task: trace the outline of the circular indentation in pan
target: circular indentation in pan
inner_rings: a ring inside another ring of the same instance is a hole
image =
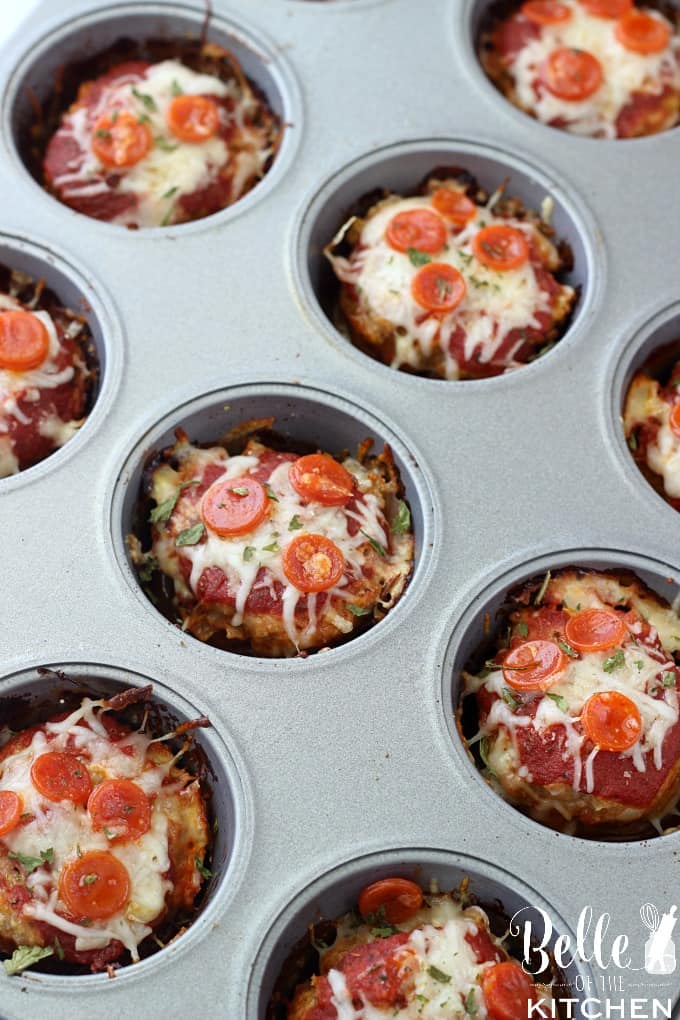
[[[110,698],[128,689],[153,685],[148,700],[114,713],[117,719],[133,730],[145,724],[158,737],[171,732],[182,723],[199,718],[203,713],[155,679],[119,667],[83,662],[67,662],[21,670],[0,678],[0,723],[15,732],[77,707],[85,696],[93,699]],[[208,795],[206,804],[211,832],[211,846],[207,862],[212,873],[196,901],[195,917],[169,949],[154,949],[139,962],[116,970],[116,981],[156,971],[196,944],[211,930],[214,917],[231,899],[241,874],[245,823],[244,793],[239,775],[228,749],[212,727],[195,730],[191,745],[181,760],[181,766],[198,777]],[[26,974],[34,986],[70,994],[76,991],[92,991],[93,985],[110,983],[108,973],[88,974],[81,969],[49,959],[34,966]],[[169,745],[178,753],[184,738],[178,738]]]
[[[247,77],[262,95],[284,127],[279,146],[270,168],[261,181],[234,204],[206,218],[211,223],[222,223],[246,210],[273,189],[290,163],[300,134],[301,106],[297,84],[287,63],[268,41],[241,25],[213,14],[206,20],[205,10],[174,3],[142,3],[120,5],[83,14],[55,27],[32,45],[12,74],[4,99],[4,133],[15,161],[42,187],[41,158],[36,158],[32,132],[35,126],[36,106],[44,106],[50,119],[68,107],[75,97],[78,83],[68,74],[64,79],[64,92],[53,113],[48,105],[65,67],[82,66],[86,79],[92,60],[119,43],[128,47],[128,59],[144,59],[147,39],[159,47],[158,59],[169,55],[160,51],[173,42],[200,41],[204,36],[233,54]],[[204,221],[199,220],[170,227],[171,231],[200,229]],[[134,233],[147,236],[149,228]]]
[[[675,512],[680,511],[680,490],[675,497],[667,493],[662,472],[665,468],[671,486],[673,477],[680,478],[680,438],[670,430],[666,421],[662,437],[656,430],[662,419],[653,411],[656,406],[661,412],[666,401],[659,401],[656,383],[670,394],[673,388],[668,386],[673,366],[680,363],[680,303],[676,303],[656,315],[639,329],[618,359],[615,367],[611,392],[611,422],[615,435],[615,444],[627,472],[637,486],[646,481],[645,492],[651,496],[653,491]],[[647,462],[646,452],[648,439],[655,449],[655,471]],[[626,430],[624,414],[630,398],[631,429]],[[634,420],[649,419],[650,428],[640,428],[632,424]],[[631,386],[635,378],[636,400],[631,399]],[[633,412],[633,407],[639,407],[639,414]]]
[[[502,936],[507,931],[507,921],[517,915],[515,923],[524,932],[524,925],[530,921],[532,933],[539,945],[546,933],[548,917],[552,925],[552,933],[545,943],[548,949],[554,948],[556,939],[571,933],[557,911],[536,892],[516,877],[478,858],[437,849],[405,848],[370,854],[340,865],[309,884],[281,911],[266,935],[254,963],[247,1000],[247,1020],[282,1020],[287,1014],[270,1006],[274,994],[281,996],[294,990],[296,970],[301,970],[305,960],[303,953],[298,952],[293,963],[292,951],[300,948],[310,926],[321,919],[332,920],[355,908],[360,891],[365,885],[386,877],[397,876],[413,880],[427,890],[434,881],[441,892],[457,890],[463,881],[469,881],[469,893],[483,906],[487,905],[493,932]],[[559,998],[572,997],[579,1001],[592,980],[586,963],[573,963],[562,971],[566,987],[559,989]],[[521,960],[522,948],[515,941],[507,949]],[[281,977],[283,968],[290,969],[287,981]],[[535,956],[528,968],[537,969]]]
[[[454,22],[452,38],[457,44],[458,54],[468,73],[483,86],[498,103],[505,113],[517,119],[518,124],[532,120],[540,131],[553,132],[557,130],[578,142],[583,141],[590,142],[594,140],[600,143],[610,141],[632,143],[653,140],[652,144],[659,147],[659,133],[620,139],[608,139],[596,138],[591,134],[571,132],[556,125],[548,124],[533,117],[507,99],[502,88],[494,80],[494,75],[487,73],[481,53],[484,45],[484,37],[489,35],[496,22],[514,13],[520,8],[522,0],[467,0],[467,4],[454,4]],[[655,9],[666,16],[676,27],[677,33],[680,20],[677,7],[672,0],[646,0],[643,4],[636,1],[638,6]],[[677,122],[662,133],[666,135],[677,127]],[[574,44],[582,48],[582,41]],[[578,110],[583,104],[575,103]]]
[[[496,640],[503,635],[507,624],[503,612],[509,594],[533,579],[537,579],[535,594],[540,593],[540,583],[549,570],[554,577],[556,572],[571,567],[595,571],[625,571],[633,574],[671,606],[680,592],[680,572],[668,564],[628,552],[598,549],[574,549],[547,554],[517,566],[491,581],[473,595],[466,609],[456,622],[443,658],[442,689],[443,720],[459,764],[472,782],[478,783],[485,796],[495,797],[499,812],[521,812],[538,823],[557,827],[552,819],[543,823],[540,817],[506,800],[482,774],[484,767],[477,738],[479,727],[473,697],[463,698],[462,671],[477,674],[498,648]],[[597,827],[565,823],[564,832],[568,835],[611,842],[637,842],[654,838],[663,830],[670,834],[680,823],[680,812],[677,807],[665,811],[655,826],[644,820],[626,825],[612,823]],[[614,670],[618,667],[615,660],[607,670],[613,677],[612,687],[616,687]]]
[[[389,445],[404,488],[404,497],[410,508],[415,544],[413,576],[397,604],[373,627],[332,652],[314,660],[318,665],[332,657],[348,653],[380,635],[385,638],[403,623],[405,613],[422,591],[431,566],[431,553],[438,531],[430,482],[422,461],[410,441],[400,437],[392,425],[386,425],[375,415],[338,395],[306,386],[263,382],[220,390],[201,396],[173,409],[141,436],[122,467],[112,497],[111,528],[116,559],[127,581],[154,619],[163,618],[145,595],[130,561],[126,537],[145,522],[136,521],[141,483],[145,466],[154,456],[174,442],[176,428],[181,427],[193,443],[213,445],[235,426],[254,419],[275,418],[273,430],[279,442],[301,452],[318,449],[334,453],[345,451],[355,454],[360,443],[369,438],[374,441],[373,451],[379,454],[385,444]],[[256,663],[271,671],[274,660],[249,657],[246,661]],[[302,659],[288,660],[300,664]]]
[[[90,410],[84,423],[66,443],[38,463],[19,473],[0,479],[0,491],[6,492],[27,482],[39,479],[77,452],[103,421],[119,382],[122,365],[122,339],[120,327],[111,302],[97,281],[92,279],[90,273],[72,262],[70,255],[63,254],[52,246],[47,246],[18,236],[0,235],[0,263],[9,269],[23,273],[35,281],[43,280],[47,288],[52,291],[61,305],[85,320],[92,339],[91,361],[96,377],[90,399]]]
[[[413,195],[423,180],[437,168],[462,168],[472,174],[490,195],[505,181],[507,196],[519,198],[527,208],[540,210],[544,199],[550,198],[554,204],[551,220],[557,238],[567,242],[573,253],[573,269],[564,275],[564,282],[578,289],[580,294],[570,325],[550,356],[551,362],[565,346],[584,333],[600,300],[605,274],[604,253],[587,210],[551,170],[537,168],[522,156],[477,141],[429,139],[396,144],[363,156],[344,167],[326,181],[304,208],[294,233],[292,254],[294,279],[305,311],[330,340],[365,366],[370,363],[394,382],[393,370],[360,352],[337,327],[337,305],[339,284],[323,251],[364,197],[386,189],[401,195]],[[540,358],[521,371],[536,370],[544,358]],[[476,386],[494,384],[494,379],[474,380]],[[409,376],[412,385],[417,377]]]

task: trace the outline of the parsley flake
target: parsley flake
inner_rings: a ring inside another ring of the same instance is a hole
[[[395,534],[403,534],[409,531],[411,524],[411,516],[409,508],[405,501],[399,500],[396,514],[390,525],[390,531]]]
[[[541,605],[551,578],[551,572],[552,571],[548,570],[545,575],[543,581],[537,594],[535,598],[534,603],[537,607]]]
[[[293,531],[300,530],[303,526],[298,515],[296,513],[291,519],[288,526],[288,531]]]
[[[150,523],[164,523],[169,520],[175,507],[180,494],[185,488],[199,485],[200,481],[196,478],[181,484],[172,495],[152,509],[148,519]]]
[[[358,605],[353,603],[347,603],[347,608],[353,615],[358,617],[370,614],[371,610],[371,607]]]
[[[566,714],[568,713],[569,707],[567,700],[561,695],[554,693],[547,692],[547,696],[556,703],[559,709]]]
[[[41,852],[39,857],[12,852],[8,852],[8,857],[13,860],[17,860],[29,874],[33,873],[36,869],[46,864],[52,864],[54,857],[54,852],[53,848],[49,848]]]
[[[91,873],[84,876],[82,880],[82,884],[86,886],[91,886],[97,881],[99,876],[95,873]]]
[[[243,551],[243,560],[248,563],[253,557],[257,549],[253,546],[246,546]]]
[[[174,186],[167,191],[163,194],[162,198],[169,198],[176,194],[179,189],[179,186]]]
[[[624,653],[622,649],[618,649],[613,655],[608,657],[603,664],[603,670],[608,673],[610,673],[623,666],[625,661],[624,657]]]
[[[142,582],[150,582],[154,573],[158,570],[159,566],[158,560],[154,556],[148,555],[138,567],[138,573],[139,577]]]
[[[96,132],[97,137],[100,137],[108,140],[111,139],[112,135],[110,131],[106,129],[98,129]]]
[[[212,876],[212,872],[203,862],[197,855],[195,858],[195,864],[196,868],[201,875],[205,879],[210,879]]]
[[[364,529],[360,529],[361,532],[367,539],[372,548],[382,557],[385,558],[387,555],[385,548],[378,542],[371,537]]]
[[[578,652],[569,644],[565,641],[557,639],[557,643],[561,650],[568,656],[572,658],[578,658],[579,656]]]
[[[137,100],[143,103],[145,108],[153,112],[157,111],[157,106],[155,101],[151,95],[139,91],[136,86],[132,86],[131,92]]]
[[[465,1010],[468,1015],[473,1016],[477,1013],[477,1003],[474,989],[470,988],[465,1000],[464,1005]]]
[[[280,547],[277,541],[273,540],[269,545],[262,547],[264,552],[265,551],[274,553],[278,553],[280,551]]]
[[[235,487],[230,489],[229,491],[234,494],[240,496],[247,496],[249,491],[247,487],[243,486]]]
[[[676,675],[672,672],[668,671],[663,673],[662,679],[662,683],[664,688],[670,688],[676,686]]]
[[[631,433],[627,441],[629,448],[632,452],[636,452],[638,448],[638,442],[637,437],[635,433]]]
[[[416,248],[410,247],[412,248],[407,248],[406,253],[409,259],[414,266],[419,267],[431,262],[431,257],[426,253]]]
[[[276,502],[279,502],[279,499],[271,487],[268,483],[264,483],[264,487],[268,498]]]
[[[528,637],[528,626],[526,621],[519,621],[516,625],[515,629],[518,636],[524,637]]]
[[[427,969],[430,976],[440,983],[450,983],[451,979],[451,976],[434,965],[430,965]]]
[[[205,531],[204,523],[200,522],[180,532],[175,541],[175,547],[181,547],[194,545],[199,542]]]
[[[156,136],[154,140],[156,145],[163,151],[168,152],[173,152],[179,148],[178,144],[171,143],[170,141],[162,136]]]
[[[520,706],[521,702],[519,700],[508,688],[504,688],[501,693],[502,699],[507,703],[512,710],[516,710]]]
[[[14,951],[11,958],[3,961],[3,966],[8,976],[11,976],[20,973],[37,962],[54,954],[54,950],[50,947],[32,946],[19,946]]]
[[[173,96],[178,96],[183,94],[183,91],[177,79],[173,79],[171,85],[171,91]]]

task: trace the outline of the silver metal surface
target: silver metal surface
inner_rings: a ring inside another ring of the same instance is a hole
[[[284,148],[266,181],[233,209],[186,226],[131,232],[84,218],[52,200],[26,172],[12,140],[30,81],[42,88],[63,56],[111,41],[123,22],[172,28],[201,24],[201,3],[104,4],[86,0],[44,0],[39,13],[0,57],[3,133],[0,167],[0,245],[44,262],[49,285],[86,295],[106,360],[99,399],[81,435],[41,465],[0,484],[3,630],[0,697],[27,682],[23,672],[45,664],[95,664],[97,677],[128,670],[153,680],[160,698],[210,715],[216,729],[209,747],[228,749],[220,800],[238,821],[230,867],[192,932],[139,967],[69,981],[31,973],[10,980],[0,971],[0,1016],[5,1020],[109,1020],[113,1016],[163,1020],[259,1020],[275,965],[304,929],[308,905],[344,909],[367,876],[396,861],[452,877],[468,870],[483,886],[508,883],[508,905],[533,894],[553,907],[556,929],[575,930],[583,906],[612,916],[606,942],[626,933],[634,968],[642,968],[646,935],[638,910],[648,900],[664,911],[677,901],[680,833],[637,845],[579,841],[541,827],[490,795],[463,755],[451,727],[451,667],[467,648],[481,608],[515,578],[557,562],[635,563],[660,586],[680,573],[678,517],[648,486],[627,454],[617,417],[626,380],[654,337],[669,339],[679,321],[677,195],[680,131],[626,143],[581,139],[539,125],[510,107],[481,74],[471,47],[472,24],[484,5],[476,0],[213,0],[216,37],[235,47],[289,123]],[[292,662],[236,656],[201,645],[164,621],[138,591],[121,542],[143,454],[187,417],[205,439],[221,433],[225,406],[275,409],[323,443],[393,435],[409,489],[418,539],[417,572],[401,603],[382,624],[341,648]],[[509,174],[514,189],[535,204],[548,192],[555,198],[560,231],[572,241],[583,302],[569,334],[548,356],[513,374],[483,381],[445,384],[394,373],[353,349],[326,319],[319,249],[340,206],[376,183],[413,185],[441,154],[454,155],[491,186]],[[680,979],[595,968],[595,997],[678,999]]]

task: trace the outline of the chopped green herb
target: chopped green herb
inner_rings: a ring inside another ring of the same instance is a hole
[[[489,744],[488,738],[484,735],[479,744],[479,750],[482,761],[488,772],[493,776],[495,776],[495,772],[490,765],[488,760]]]
[[[464,1007],[467,1014],[473,1017],[477,1012],[477,1003],[474,989],[470,988],[465,1000]]]
[[[174,210],[174,206],[171,207],[161,221],[160,226],[163,227],[170,225],[173,217]]]
[[[158,561],[154,556],[148,555],[138,567],[138,573],[139,577],[142,582],[150,582],[153,575],[158,569],[159,565]]]
[[[116,838],[116,834],[106,827],[103,827],[103,832],[106,838],[109,840]]]
[[[509,706],[512,710],[516,710],[520,706],[521,702],[519,700],[508,688],[504,688],[501,693],[501,697]]]
[[[49,847],[46,851],[40,851],[39,857],[12,852],[7,853],[9,858],[18,861],[24,867],[28,874],[30,874],[42,865],[52,863],[54,858],[54,849]]]
[[[179,189],[178,186],[175,186],[170,188],[167,192],[163,194],[162,198],[169,198],[176,194]]]
[[[378,938],[386,938],[394,934],[399,930],[389,925],[381,927],[374,927],[370,929],[370,934]]]
[[[171,85],[171,91],[173,96],[183,95],[183,91],[177,80],[178,79],[173,79]]]
[[[238,487],[234,487],[229,490],[233,494],[241,496],[247,496],[249,491],[247,487],[243,486]]]
[[[114,109],[110,115],[110,119],[111,123],[115,123],[117,121],[119,114],[120,111],[118,109]]]
[[[372,607],[367,606],[363,606],[351,603],[347,603],[347,608],[353,615],[358,617],[370,614]]]
[[[634,664],[638,670],[639,671],[641,671],[644,665],[643,660],[635,660]]]
[[[268,498],[276,502],[279,502],[279,499],[271,487],[268,483],[264,483],[264,487]]]
[[[636,452],[638,448],[638,442],[637,437],[635,433],[631,433],[627,441],[629,447],[632,452]]]
[[[427,969],[429,974],[437,981],[441,983],[449,983],[451,980],[451,976],[434,965],[430,965]]]
[[[134,85],[131,90],[136,99],[137,99],[144,104],[145,108],[153,112],[157,110],[157,106],[152,96],[148,94],[140,92]]]
[[[196,868],[201,875],[205,879],[210,879],[212,876],[212,872],[203,862],[197,855],[195,858],[195,864]]]
[[[176,489],[175,493],[152,509],[149,515],[149,523],[164,523],[168,521],[174,509],[180,494],[185,488],[199,485],[200,481],[197,478],[183,483]]]
[[[91,873],[84,876],[82,880],[82,884],[88,886],[93,885],[97,881],[99,876],[95,873]]]
[[[668,671],[663,673],[662,679],[662,683],[664,688],[670,688],[676,686],[676,675],[672,672]]]
[[[458,248],[458,255],[463,262],[464,262],[465,266],[469,266],[473,259],[473,255],[462,250]]]
[[[614,654],[606,659],[603,664],[603,670],[608,673],[610,673],[623,666],[625,661],[623,649],[618,649]]]
[[[412,248],[407,248],[406,253],[414,266],[422,266],[431,262],[431,257],[426,253],[415,248],[411,247]]]
[[[280,551],[280,547],[277,541],[273,540],[269,545],[262,547],[264,552],[265,551],[274,553],[278,553]]]
[[[199,542],[205,531],[204,523],[200,522],[180,532],[175,541],[175,547],[181,547],[194,545]]]
[[[383,558],[387,556],[387,553],[384,547],[370,536],[364,529],[360,529],[362,534],[366,537],[369,543],[374,550]]]
[[[58,936],[55,935],[53,942],[54,949],[58,959],[62,962],[64,959],[64,952],[59,939]]]
[[[288,526],[288,531],[293,531],[300,530],[303,526],[300,520],[298,515],[296,513],[291,519]]]
[[[417,1001],[418,1001],[424,1005],[428,1003],[429,1003],[430,999],[426,996],[420,993],[416,993],[415,997]]]
[[[568,703],[564,697],[558,694],[554,693],[547,692],[547,696],[556,703],[559,709],[566,714],[568,713],[569,707]]]
[[[257,549],[253,546],[246,546],[243,551],[243,560],[248,563],[253,557]]]
[[[390,531],[395,534],[402,534],[408,532],[411,526],[411,516],[409,508],[405,501],[399,499],[397,512],[391,523]]]
[[[155,143],[161,151],[168,152],[172,152],[178,149],[179,146],[170,142],[162,136],[157,136],[155,139]]]
[[[490,282],[482,280],[474,275],[470,275],[469,278],[470,282],[476,287],[479,288],[488,287]]]
[[[54,951],[51,947],[31,946],[19,946],[14,951],[11,958],[3,961],[3,966],[8,976],[18,974],[42,959],[54,955]]]
[[[557,643],[561,650],[567,655],[572,658],[578,658],[579,656],[578,652],[569,644],[562,640],[558,639]]]
[[[97,137],[108,139],[106,140],[111,139],[112,135],[110,131],[106,129],[98,129],[96,132]]]
[[[528,637],[528,624],[524,621],[519,621],[516,625],[515,629],[518,636],[524,637]]]
[[[542,602],[546,592],[549,583],[551,578],[551,572],[552,571],[548,570],[545,575],[543,581],[537,594],[535,598],[534,603],[536,606],[540,606]]]
[[[137,118],[137,122],[141,124],[151,124],[151,118],[145,113],[140,113]]]

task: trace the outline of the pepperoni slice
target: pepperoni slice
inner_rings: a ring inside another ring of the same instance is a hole
[[[31,767],[31,780],[38,792],[51,801],[56,802],[68,800],[76,804],[86,804],[92,788],[90,776],[86,766],[79,758],[72,754],[64,752],[47,752],[36,758]]]
[[[671,28],[668,23],[644,11],[632,9],[621,18],[615,27],[615,35],[618,41],[628,50],[645,55],[661,52],[668,46],[671,36]]]
[[[622,617],[611,609],[590,608],[576,613],[569,619],[565,628],[565,635],[567,642],[580,652],[588,652],[604,650],[621,644],[627,636],[628,632],[626,625]]]
[[[448,187],[436,189],[432,196],[432,205],[437,212],[458,226],[464,226],[477,214],[477,206],[465,193]]]
[[[151,821],[151,804],[143,790],[132,781],[125,779],[114,779],[100,783],[91,793],[87,805],[93,828],[97,831],[103,831],[110,841],[131,840],[137,839],[150,829]]]
[[[629,749],[639,740],[642,730],[642,724],[640,712],[636,704],[625,695],[617,691],[605,691],[594,694],[586,701],[581,713],[581,724],[586,735],[595,745],[604,750],[619,752]]]
[[[290,465],[289,478],[294,488],[304,499],[316,501],[326,506],[342,506],[352,497],[354,490],[354,478],[348,470],[327,454],[310,454],[299,458]]]
[[[411,918],[421,908],[423,901],[423,892],[419,885],[407,879],[396,877],[379,880],[363,888],[359,896],[358,902],[359,912],[365,920],[372,916],[382,918],[389,924],[399,924]]]
[[[130,898],[130,881],[127,869],[114,855],[105,851],[89,851],[64,866],[59,879],[59,896],[74,917],[90,920],[99,920],[109,918],[124,908]]]
[[[463,300],[467,291],[465,280],[459,271],[448,263],[429,263],[420,269],[413,279],[411,286],[411,292],[414,299],[420,306],[431,312],[444,313],[454,310]]]
[[[519,1020],[519,1018],[528,1016],[528,1005],[531,1000],[534,986],[530,976],[526,974],[520,965],[514,961],[508,960],[494,965],[483,972],[481,985],[489,1020]]]
[[[49,334],[43,322],[31,312],[17,309],[0,312],[0,368],[18,372],[36,368],[44,362],[49,352]]]
[[[282,555],[282,564],[284,573],[290,583],[300,591],[309,593],[327,590],[337,583],[343,574],[344,566],[344,558],[341,551],[330,539],[318,534],[303,534],[293,539],[285,548]]]
[[[219,126],[219,110],[215,101],[205,96],[183,94],[175,97],[168,106],[166,117],[167,124],[171,132],[182,141],[190,143],[199,143],[207,140],[216,134]]]
[[[504,658],[502,666],[503,676],[508,685],[519,691],[546,690],[556,683],[567,664],[567,657],[555,642],[546,640],[531,640],[523,643],[510,650]]]
[[[426,208],[414,208],[397,213],[388,223],[385,235],[387,242],[393,249],[402,252],[412,249],[432,254],[440,251],[446,242],[447,234],[446,226],[440,216]]]
[[[19,794],[11,790],[0,790],[0,837],[4,836],[14,829],[18,823],[23,811],[23,801]]]
[[[525,235],[518,229],[510,226],[498,224],[485,227],[478,232],[472,239],[472,250],[477,259],[484,265],[493,270],[500,271],[506,271],[518,268],[527,262],[529,257],[529,247]]]
[[[147,124],[139,121],[129,111],[119,110],[110,114],[106,114],[97,121],[94,127],[91,144],[93,152],[104,166],[114,169],[128,168],[138,163],[149,151],[153,142],[152,134]]]
[[[570,8],[557,0],[528,0],[521,6],[521,13],[531,21],[540,25],[554,25],[568,21],[572,15]]]
[[[669,417],[669,427],[676,436],[680,437],[680,401],[674,404]]]
[[[566,101],[580,102],[594,94],[600,87],[603,81],[603,71],[600,62],[587,51],[565,47],[561,47],[552,51],[540,68],[539,77],[544,86],[555,96]]]
[[[581,0],[581,4],[590,15],[601,18],[610,19],[618,19],[633,8],[633,0]]]
[[[263,521],[269,512],[270,502],[263,484],[248,475],[236,478],[216,481],[205,493],[202,500],[202,516],[206,527],[221,537],[230,537],[248,533]]]

